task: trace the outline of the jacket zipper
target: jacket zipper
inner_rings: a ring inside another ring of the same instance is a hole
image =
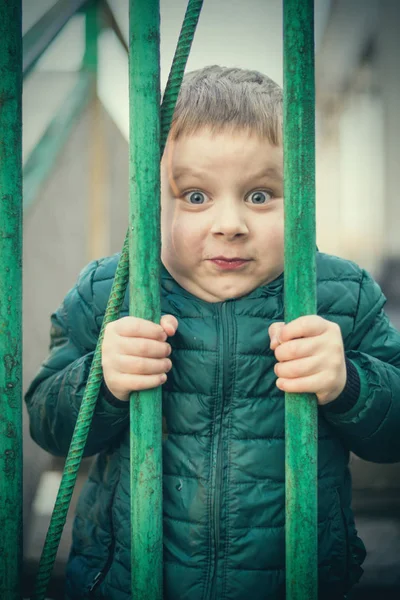
[[[218,559],[220,540],[220,522],[221,500],[221,491],[223,483],[223,447],[222,440],[223,418],[225,403],[225,398],[228,387],[230,344],[229,326],[227,312],[231,305],[225,302],[221,305],[223,350],[223,369],[221,401],[219,420],[219,430],[217,446],[215,486],[215,493],[213,507],[213,515],[212,524],[213,522],[214,552],[215,560],[211,582],[210,599],[216,600],[217,596],[217,575]]]
[[[113,560],[115,547],[115,539],[113,531],[112,533],[112,540],[110,545],[109,554],[106,563],[101,571],[98,572],[94,578],[90,586],[88,591],[89,597],[93,596],[96,590],[101,584],[104,580],[111,566]]]
[[[111,567],[113,561],[116,542],[114,531],[114,525],[112,513],[115,496],[117,487],[119,482],[119,477],[114,489],[110,505],[111,543],[109,549],[109,553],[106,562],[104,566],[95,576],[88,590],[88,596],[93,597],[96,590],[101,584],[104,580],[107,574]]]

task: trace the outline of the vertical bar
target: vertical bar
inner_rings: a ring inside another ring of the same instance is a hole
[[[160,68],[159,45],[160,11],[159,0],[130,0],[129,62],[130,96],[130,224],[129,228],[130,314],[159,323],[161,313],[160,302]],[[162,526],[161,387],[154,389],[132,394],[130,410],[131,424],[131,507],[132,597],[144,600],[162,600]]]
[[[316,245],[315,222],[315,95],[314,72],[314,17],[313,0],[284,0],[284,150],[285,246],[285,317],[286,323],[301,316],[316,313],[316,272],[315,261]],[[317,404],[314,394],[285,394],[286,480],[286,591],[288,600],[313,600],[317,598]]]
[[[21,106],[22,90],[22,45],[21,0],[10,0],[2,5],[0,24],[0,471],[0,597],[9,600],[19,600],[21,596],[22,546],[22,316],[22,110]]]

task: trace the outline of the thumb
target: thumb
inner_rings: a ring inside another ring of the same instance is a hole
[[[172,315],[165,315],[161,317],[160,324],[162,328],[163,328],[168,337],[173,336],[175,333],[178,327],[178,322],[176,318]]]
[[[270,347],[273,351],[274,350],[279,346],[281,342],[280,338],[280,334],[285,324],[284,322],[275,322],[270,326],[268,331],[269,333],[271,342],[270,343]]]

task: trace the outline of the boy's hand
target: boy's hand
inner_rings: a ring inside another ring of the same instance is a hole
[[[157,387],[166,381],[166,374],[172,366],[171,360],[167,357],[171,354],[171,347],[166,341],[168,336],[173,336],[178,326],[178,320],[173,315],[166,315],[161,318],[160,325],[146,320],[130,316],[121,318],[106,325],[102,347],[102,363],[104,380],[108,388],[115,397],[123,401],[129,400],[131,391],[138,391]]]
[[[269,333],[271,340],[270,348],[275,352],[275,356],[278,361],[274,369],[278,378],[276,384],[278,388],[286,392],[297,393],[316,393],[320,405],[328,404],[339,396],[345,387],[347,375],[343,343],[340,327],[336,324],[317,316],[303,316],[287,324],[279,322],[271,325],[269,329]]]

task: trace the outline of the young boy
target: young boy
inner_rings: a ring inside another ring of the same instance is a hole
[[[348,464],[350,450],[367,460],[386,463],[400,459],[400,338],[383,312],[384,296],[369,275],[348,261],[317,252],[318,314],[284,324],[283,273],[282,93],[278,86],[260,73],[211,66],[185,76],[162,166],[162,317],[160,325],[129,316],[127,298],[120,319],[107,326],[102,347],[104,379],[84,455],[97,455],[78,505],[67,575],[67,595],[70,600],[87,598],[130,599],[129,392],[163,385],[163,418],[166,427],[163,451],[164,495],[164,597],[169,600],[277,600],[285,597],[284,498],[284,391],[316,393],[319,407],[318,511],[319,597],[341,599],[360,577],[366,550],[357,535],[351,509],[351,482]],[[52,319],[52,351],[27,393],[32,436],[41,447],[59,456],[67,453],[118,260],[116,256],[89,264]]]

